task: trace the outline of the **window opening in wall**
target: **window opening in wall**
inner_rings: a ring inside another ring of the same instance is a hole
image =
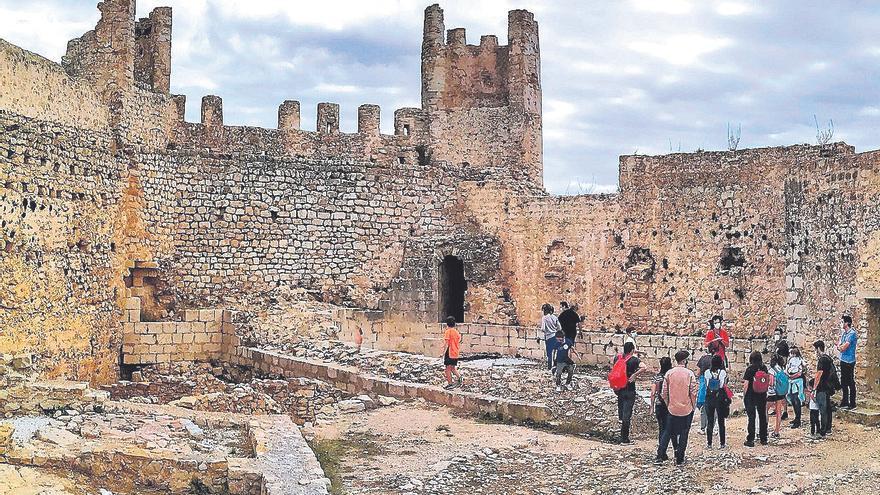
[[[743,267],[745,263],[745,259],[741,248],[735,247],[729,247],[722,250],[721,257],[719,264],[719,271],[722,273],[728,273],[735,268],[739,268]]]
[[[440,298],[439,305],[440,310],[439,321],[443,322],[449,316],[453,316],[457,322],[464,322],[464,310],[465,294],[467,287],[467,282],[464,275],[463,263],[458,257],[449,255],[444,257],[440,265],[440,275],[439,294]]]
[[[403,156],[399,156],[398,159],[398,163],[401,164],[405,164],[406,162],[405,158]]]
[[[415,147],[418,157],[418,164],[422,166],[429,165],[430,160],[428,152],[427,147],[423,145],[420,145]]]
[[[403,133],[405,136],[409,136],[410,134],[410,128],[409,124],[404,124],[403,127]]]
[[[328,134],[332,132],[332,125],[331,123],[327,123],[326,128],[326,133],[328,133]]]

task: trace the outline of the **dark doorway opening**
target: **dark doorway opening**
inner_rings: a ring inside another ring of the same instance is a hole
[[[441,322],[445,321],[448,316],[453,316],[457,322],[464,322],[464,310],[465,292],[467,288],[467,283],[464,275],[463,262],[457,257],[449,255],[445,256],[440,266],[440,313],[439,318]]]

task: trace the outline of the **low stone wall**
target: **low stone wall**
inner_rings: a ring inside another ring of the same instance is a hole
[[[183,321],[141,322],[140,297],[131,297],[126,300],[123,328],[123,364],[151,364],[184,361],[201,361],[218,360],[223,357],[225,349],[224,335],[234,334],[232,327],[232,312],[220,309],[185,310]]]
[[[380,350],[408,352],[441,357],[445,347],[442,337],[446,325],[438,323],[416,323],[385,319],[383,311],[338,310],[336,317],[339,324],[339,339],[348,342],[354,342],[359,332],[363,340],[363,347]],[[537,340],[538,330],[533,327],[471,323],[459,323],[456,328],[462,335],[462,354],[491,353],[541,360],[545,355],[545,344]],[[642,359],[655,361],[664,356],[672,357],[679,349],[690,351],[693,361],[704,355],[704,337],[644,334],[637,336],[637,351]],[[577,359],[580,364],[595,365],[610,364],[610,360],[622,349],[624,334],[588,330],[580,332],[576,343]],[[767,338],[755,339],[732,339],[728,355],[731,370],[741,371],[747,367],[749,354],[754,350],[762,351],[768,348]]]
[[[549,421],[552,417],[552,412],[543,404],[518,401],[459,391],[448,391],[436,386],[399,381],[367,373],[351,367],[293,357],[276,352],[247,347],[240,347],[231,359],[236,364],[253,367],[266,373],[287,377],[306,377],[318,379],[353,394],[365,394],[373,396],[387,396],[405,399],[421,399],[455,409],[520,422],[527,421],[542,423]]]

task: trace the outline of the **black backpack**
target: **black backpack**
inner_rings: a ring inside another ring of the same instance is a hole
[[[838,391],[842,389],[841,383],[839,377],[837,370],[837,367],[831,358],[831,367],[827,383],[829,390],[829,395],[833,395]]]

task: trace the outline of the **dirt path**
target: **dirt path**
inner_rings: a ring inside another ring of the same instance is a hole
[[[880,432],[837,421],[835,434],[822,443],[804,439],[805,430],[784,430],[781,441],[751,449],[743,446],[746,418],[731,418],[728,428],[729,450],[705,450],[705,438],[694,427],[688,451],[689,462],[683,468],[653,464],[656,441],[642,441],[633,446],[621,446],[517,426],[488,423],[452,415],[447,409],[412,403],[341,418],[338,423],[321,426],[314,432],[318,439],[344,441],[350,448],[342,454],[339,470],[346,494],[452,493],[457,494],[546,494],[574,493],[591,494],[642,493],[772,493],[776,494],[817,493],[851,494],[874,492],[880,484]]]

